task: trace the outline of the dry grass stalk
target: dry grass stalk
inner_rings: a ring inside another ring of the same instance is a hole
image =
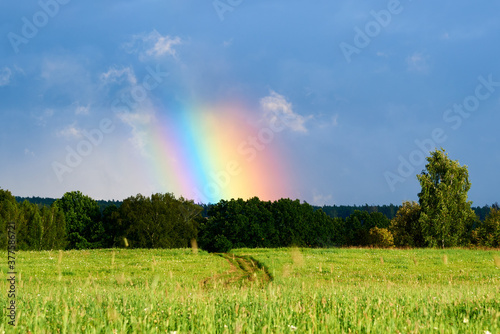
[[[496,267],[500,268],[500,257],[498,256],[494,256],[494,262],[496,266]]]
[[[198,254],[198,247],[196,239],[192,238],[194,239],[191,239],[191,246],[193,254]]]

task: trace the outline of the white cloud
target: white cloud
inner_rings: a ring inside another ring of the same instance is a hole
[[[42,113],[35,115],[37,114],[32,114],[32,117],[37,121],[37,125],[41,126],[45,126],[47,123],[48,119],[50,119],[54,114],[54,110],[52,109],[45,109]]]
[[[100,79],[104,84],[121,83],[125,81],[132,85],[137,85],[137,79],[132,68],[130,67],[126,67],[119,69],[112,67],[107,72],[100,74]]]
[[[77,103],[75,110],[75,114],[78,115],[88,115],[90,111],[90,105],[84,106]]]
[[[1,69],[0,70],[0,87],[8,85],[10,82],[12,72],[9,67],[5,67]]]
[[[175,49],[172,47],[181,43],[181,39],[178,37],[172,38],[169,36],[162,36],[158,34],[160,36],[152,36],[151,38],[155,41],[154,46],[146,51],[147,55],[160,56],[167,54],[174,56],[176,55]]]
[[[410,71],[414,72],[427,73],[429,69],[429,66],[427,62],[428,59],[429,58],[421,53],[414,53],[414,54],[406,58],[407,65],[407,69]]]
[[[334,126],[338,126],[338,119],[339,115],[338,114],[334,114],[336,115],[333,115],[331,119],[332,121],[332,125]]]
[[[326,195],[318,193],[315,189],[315,191],[313,191],[313,196],[312,205],[318,206],[331,205],[333,204],[333,196],[330,194]]]
[[[165,55],[169,55],[175,57],[177,56],[174,46],[182,44],[181,38],[177,36],[173,37],[166,35],[161,35],[158,31],[154,30],[147,34],[140,34],[132,36],[132,40],[124,45],[124,48],[131,53],[139,53],[139,57],[142,61],[146,56],[153,57],[160,57]]]
[[[75,123],[69,125],[55,134],[59,137],[63,137],[67,139],[78,139],[82,138],[82,130],[77,128]]]
[[[34,157],[35,156],[34,152],[30,150],[27,148],[26,147],[24,151],[25,155]]]
[[[50,57],[48,56],[43,59],[41,68],[40,75],[49,85],[63,85],[67,87],[69,85],[82,85],[83,83],[88,81],[89,73],[84,65],[80,62],[78,58],[73,58],[66,56],[58,56]]]
[[[287,101],[285,97],[273,91],[271,91],[269,96],[262,98],[260,102],[261,107],[265,114],[264,117],[269,122],[284,124],[287,127],[293,131],[306,133],[307,131],[305,124],[313,116],[304,117],[294,112],[291,103]]]
[[[135,148],[139,150],[143,155],[147,155],[147,154],[145,149],[148,143],[148,132],[147,130],[154,119],[153,113],[148,111],[140,111],[136,112],[126,112],[117,114],[118,118],[124,123],[128,125],[132,128],[131,132],[132,136],[129,140]]]

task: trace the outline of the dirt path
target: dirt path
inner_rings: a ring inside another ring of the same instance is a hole
[[[264,266],[256,260],[249,256],[239,256],[227,253],[217,253],[213,255],[224,257],[229,262],[230,266],[230,270],[222,274],[212,276],[205,279],[201,282],[203,287],[216,287],[221,285],[226,287],[231,286],[252,286],[263,287],[273,280],[272,276]]]

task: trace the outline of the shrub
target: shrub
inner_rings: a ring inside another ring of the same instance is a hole
[[[215,242],[213,246],[213,251],[218,252],[225,253],[230,251],[233,247],[233,245],[231,241],[227,239],[224,235],[217,235],[215,238]]]
[[[369,230],[369,239],[370,245],[381,248],[389,248],[394,247],[394,239],[392,234],[388,229],[384,228],[383,228],[374,227]]]

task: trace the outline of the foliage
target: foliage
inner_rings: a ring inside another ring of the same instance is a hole
[[[393,204],[387,205],[370,205],[366,204],[362,206],[352,205],[353,206],[342,205],[334,205],[332,206],[326,205],[321,208],[328,216],[335,218],[340,218],[345,219],[351,215],[356,211],[365,211],[369,213],[377,212],[381,213],[389,219],[392,219],[395,215],[399,207]],[[319,209],[320,207],[314,207]]]
[[[375,246],[380,247],[390,246],[390,234],[397,247],[414,247],[437,246],[438,239],[432,235],[432,224],[422,224],[422,206],[413,202],[404,202],[391,221],[380,210],[385,207],[389,211],[397,206],[338,206],[318,208],[298,200],[282,199],[275,201],[262,201],[258,198],[223,200],[216,204],[200,205],[182,197],[177,198],[172,194],[155,194],[150,197],[139,195],[130,197],[122,202],[112,201],[96,201],[78,192],[69,192],[49,206],[43,204],[40,198],[28,198],[22,202],[17,202],[10,192],[0,189],[0,245],[7,246],[6,222],[16,221],[18,249],[27,250],[78,249],[120,247],[143,248],[188,248],[193,240],[197,240],[202,249],[215,252],[221,252],[243,247],[266,248],[295,246],[302,247]],[[464,225],[453,225],[449,229],[451,236],[446,245],[474,245],[498,248],[499,240],[498,207],[493,204],[491,214],[482,222],[472,219],[466,220]],[[429,211],[449,214],[449,208],[444,210],[441,205],[438,210]],[[344,215],[351,212],[346,218],[332,217],[338,214]],[[485,206],[480,212],[484,215]]]
[[[479,227],[476,232],[477,243],[482,246],[491,247],[500,247],[500,209],[493,207],[490,210],[490,212],[483,223]]]
[[[215,235],[213,247],[210,248],[209,251],[216,252],[220,252],[225,253],[230,251],[233,247],[233,246],[232,242],[227,239],[224,235],[217,235],[216,237]]]
[[[104,229],[101,220],[101,213],[98,205],[96,201],[78,191],[64,193],[62,198],[55,202],[57,206],[63,210],[65,218],[68,240],[68,249],[75,249],[98,248],[103,247],[102,242],[104,235]]]
[[[380,248],[389,248],[394,247],[394,239],[392,234],[388,229],[384,228],[383,228],[374,227],[369,230],[369,244],[372,246]]]
[[[465,238],[467,230],[467,226],[473,222],[476,218],[475,214],[471,208],[471,202],[467,200],[467,193],[470,188],[467,166],[461,166],[458,162],[450,159],[443,149],[431,152],[431,156],[427,158],[426,170],[417,176],[421,186],[421,191],[418,195],[421,212],[419,220],[422,229],[423,235],[427,245],[433,247],[451,247],[465,244]]]
[[[322,247],[340,244],[339,240],[342,230],[342,220],[328,217],[321,209],[317,210],[305,202],[301,204],[299,200],[282,199],[273,202],[260,200],[255,197],[246,201],[242,199],[226,201],[222,200],[217,204],[211,206],[208,212],[208,218],[200,226],[199,242],[202,248],[208,250],[215,249],[216,238],[224,237],[232,246],[237,248],[246,247],[281,247],[293,245],[300,246]]]
[[[379,212],[375,212],[369,213],[365,211],[355,211],[352,215],[347,218],[346,217],[343,234],[343,244],[351,246],[367,246],[371,244],[370,241],[369,230],[375,227],[380,228],[388,228],[390,223],[389,219]]]
[[[196,237],[197,231],[197,226],[195,218],[201,211],[200,207],[196,205],[192,201],[188,201],[182,198],[177,200],[172,193],[162,194],[157,193],[149,197],[139,195],[125,199],[119,210],[121,220],[123,220],[121,224],[126,230],[126,236],[132,248],[181,248],[188,247],[191,240]]]
[[[425,242],[419,221],[421,209],[419,203],[406,201],[398,211],[395,217],[391,221],[389,230],[391,231],[394,237],[394,244],[398,247],[425,247]]]
[[[0,188],[0,246],[3,250],[7,248],[8,238],[7,227],[8,223],[16,221],[18,213],[17,203],[14,196],[8,190],[4,190]]]

